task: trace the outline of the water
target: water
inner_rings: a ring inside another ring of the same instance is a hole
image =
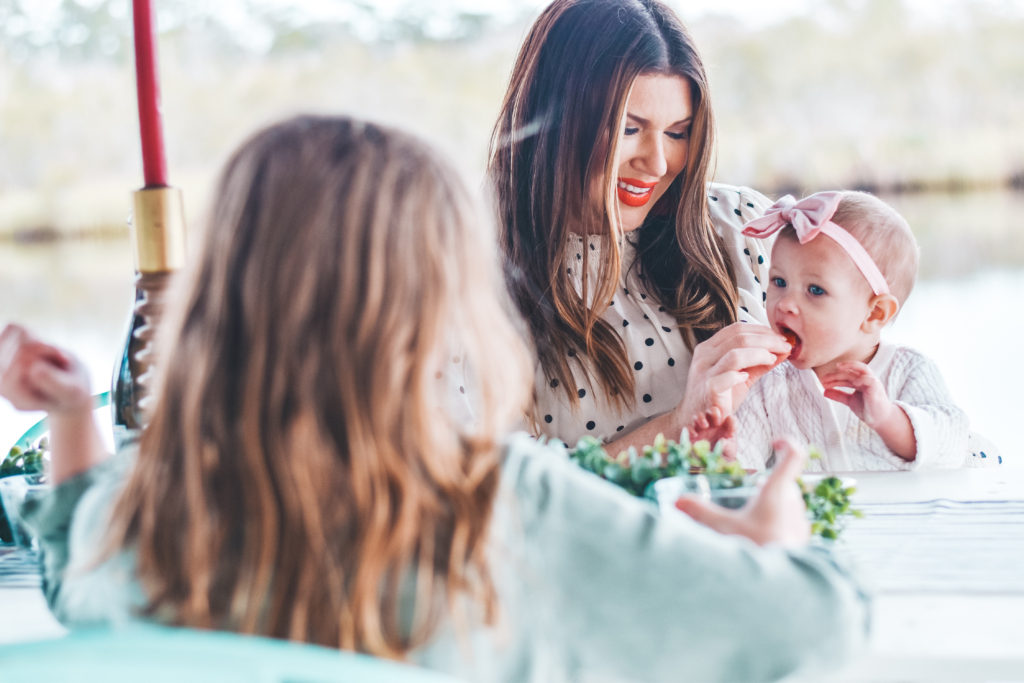
[[[1024,214],[1024,196],[1008,192],[970,195],[897,197],[891,200],[912,223],[922,245],[921,279],[895,324],[887,331],[887,339],[916,347],[937,362],[956,401],[968,412],[974,428],[996,443],[1009,466],[1024,467],[1024,437],[1015,424],[1022,417],[1016,400],[1024,384],[1024,365],[1016,360],[1016,350],[1024,334],[1024,316],[1017,314],[1013,294],[1024,293],[1024,233],[1016,228],[1018,217]],[[16,320],[32,328],[38,335],[71,349],[89,367],[95,392],[106,390],[120,349],[132,301],[132,256],[128,239],[31,245],[0,243],[0,324]],[[41,415],[19,413],[0,399],[0,445],[10,444]]]

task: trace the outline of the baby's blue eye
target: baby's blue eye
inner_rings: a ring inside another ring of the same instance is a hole
[[[824,289],[816,285],[810,285],[808,288],[808,292],[814,296],[821,296],[826,293]]]
[[[786,282],[783,278],[779,277],[771,278],[771,284],[777,287],[782,288],[786,288]]]

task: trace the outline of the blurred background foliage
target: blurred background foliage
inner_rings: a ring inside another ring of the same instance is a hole
[[[941,16],[920,17],[902,0],[820,0],[772,21],[744,22],[742,15],[693,10],[682,0],[674,3],[702,48],[710,74],[719,133],[718,178],[753,186],[770,194],[830,187],[860,187],[882,192],[959,191],[1021,186],[1024,181],[1024,14],[1015,3],[945,2]],[[204,205],[212,174],[228,151],[257,126],[296,111],[345,111],[394,123],[421,133],[447,152],[472,179],[481,178],[489,133],[517,47],[537,6],[499,14],[408,0],[385,12],[372,2],[336,0],[331,14],[305,11],[303,2],[159,0],[158,11],[162,97],[171,180],[185,189],[191,213]],[[126,192],[140,184],[129,0],[0,0],[0,236],[125,232]]]

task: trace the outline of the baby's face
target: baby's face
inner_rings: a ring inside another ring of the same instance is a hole
[[[842,361],[854,360],[866,362],[870,358],[879,337],[866,323],[871,307],[872,292],[865,279],[844,250],[828,236],[821,235],[802,245],[793,237],[784,234],[776,242],[772,252],[766,306],[771,326],[796,342],[788,361],[800,369],[813,368],[820,376]]]

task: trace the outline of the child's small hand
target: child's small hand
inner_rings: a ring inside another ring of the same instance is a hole
[[[53,415],[91,413],[92,409],[89,377],[83,365],[71,355],[57,348],[33,338],[29,332],[20,326],[11,324],[6,326],[0,334],[0,394],[21,410],[43,410]]]
[[[723,455],[727,460],[735,460],[736,454],[735,434],[736,430],[736,419],[731,415],[724,415],[718,407],[713,407],[696,416],[688,429],[691,442],[705,440],[714,445],[720,441],[725,440]]]
[[[865,424],[876,430],[891,419],[892,412],[899,409],[889,399],[884,387],[866,364],[852,361],[838,364],[835,370],[821,377],[825,397],[843,404],[850,408]]]

